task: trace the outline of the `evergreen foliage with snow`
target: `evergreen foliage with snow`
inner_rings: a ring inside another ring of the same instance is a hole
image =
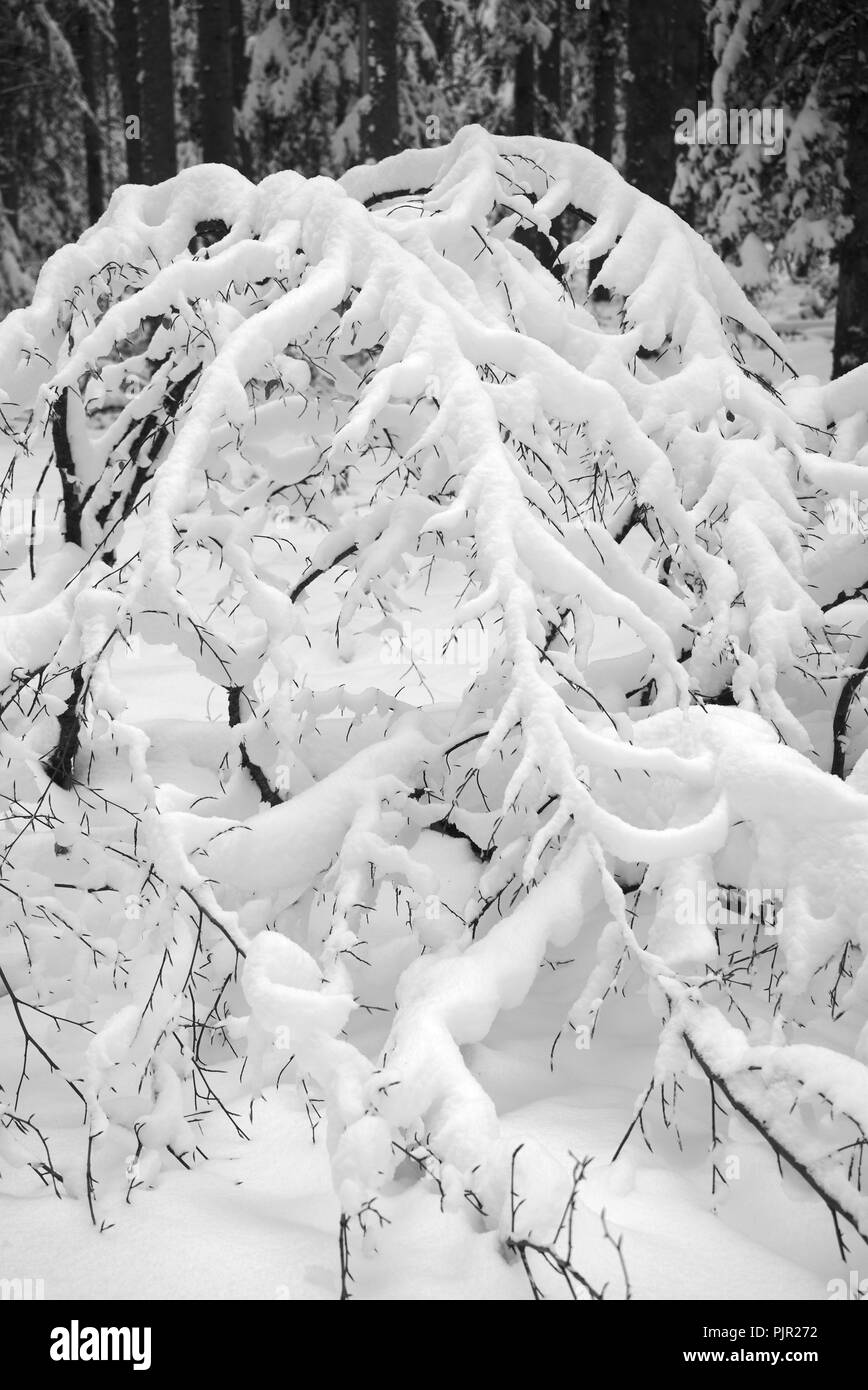
[[[849,230],[844,205],[847,108],[854,81],[850,59],[858,52],[858,31],[854,22],[860,8],[847,0],[829,0],[828,13],[819,19],[815,6],[799,0],[789,7],[787,28],[781,28],[779,7],[770,9],[757,0],[714,0],[709,9],[708,26],[715,68],[708,105],[730,119],[730,112],[778,112],[784,139],[779,150],[755,141],[698,143],[683,151],[672,197],[673,207],[692,210],[694,223],[727,258],[740,259],[743,283],[756,287],[767,284],[769,251],[798,278],[829,279],[829,261]],[[751,257],[751,247],[764,245],[763,265]]]

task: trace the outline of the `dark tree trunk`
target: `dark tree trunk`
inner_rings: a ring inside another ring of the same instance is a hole
[[[561,12],[563,0],[553,0],[546,21],[552,35],[546,48],[538,52],[538,81],[539,109],[536,115],[536,133],[554,139],[563,138],[563,98],[561,64],[562,54],[562,17]]]
[[[705,64],[705,26],[702,0],[674,0],[672,36],[672,94],[671,103],[674,114],[683,109],[695,111],[702,92],[702,82]],[[693,226],[695,211],[695,197],[692,193],[687,200],[679,204],[679,213]],[[677,158],[677,147],[673,152],[673,166]]]
[[[844,241],[839,254],[839,273],[832,377],[837,378],[868,360],[868,91],[864,77],[860,72],[854,75],[850,103],[845,170],[848,185],[846,209],[852,220],[852,227]],[[863,14],[860,19],[854,51],[864,52],[868,46],[868,21]]]
[[[92,223],[98,220],[105,206],[102,155],[102,143],[98,116],[99,98],[96,71],[95,48],[96,36],[91,15],[81,7],[74,17],[73,48],[78,66],[82,92],[87,109],[83,114],[83,126],[88,213],[88,220]]]
[[[17,172],[13,164],[4,174],[0,189],[0,205],[14,234],[17,238],[20,233],[20,184]]]
[[[171,32],[170,0],[148,0],[147,15],[143,14],[138,37],[142,150],[142,174],[144,182],[153,184],[173,176],[178,171],[175,138],[173,66]]]
[[[111,131],[116,129],[116,114],[114,110],[112,77],[114,68],[113,51],[108,34],[103,30],[98,34],[97,57],[97,66],[101,81],[101,106],[100,121],[102,131]],[[104,141],[104,175],[106,188],[110,191],[114,189],[119,181],[115,174],[115,164],[111,138]]]
[[[137,0],[114,0],[113,13],[119,87],[121,98],[121,112],[126,138],[126,159],[128,178],[132,183],[141,183],[143,178],[140,127],[141,118],[138,67],[138,43]],[[131,132],[126,128],[129,117],[134,117],[139,126]]]
[[[230,38],[232,67],[233,101],[236,113],[236,150],[239,168],[248,176],[252,175],[253,164],[249,141],[241,123],[240,116],[244,103],[249,73],[249,64],[246,52],[243,5],[242,0],[230,0]]]
[[[234,129],[234,97],[230,0],[198,0],[198,32],[201,145],[203,162],[237,165]]]
[[[242,0],[229,0],[230,18],[230,38],[233,81],[233,101],[236,109],[240,110],[244,103],[248,74],[248,63],[245,45],[244,13]]]
[[[617,33],[611,0],[599,0],[592,10],[593,76],[593,152],[611,162],[615,130],[616,65]]]
[[[672,105],[676,110],[685,107],[695,110],[697,102],[702,94],[700,87],[704,63],[705,43],[704,17],[702,0],[674,0],[672,12]]]
[[[669,57],[671,46],[673,0],[628,0],[628,54],[631,79],[626,90],[626,157],[625,176],[628,181],[662,203],[668,204],[675,168],[674,118]]]
[[[398,151],[400,146],[398,34],[399,0],[359,0],[361,95],[369,99],[368,109],[362,117],[361,126],[362,157],[367,160],[379,160]]]
[[[16,238],[20,234],[21,188],[21,170],[26,167],[22,147],[26,144],[27,131],[21,120],[21,108],[11,82],[0,82],[0,205]],[[24,69],[24,44],[17,26],[11,25],[4,34],[4,58],[10,72]]]
[[[515,61],[514,122],[513,133],[517,135],[535,134],[536,119],[535,100],[535,59],[533,42],[527,41],[518,50]]]

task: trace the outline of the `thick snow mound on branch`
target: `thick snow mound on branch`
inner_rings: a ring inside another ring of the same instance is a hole
[[[263,932],[250,943],[242,977],[245,994],[258,1024],[269,1033],[284,1029],[290,1042],[283,1044],[296,1046],[320,1034],[333,1037],[343,1028],[353,1007],[351,996],[325,993],[320,969],[313,957],[289,939],[273,932]]]
[[[388,739],[360,752],[332,773],[279,807],[262,811],[236,827],[221,832],[208,846],[202,872],[218,882],[260,894],[278,888],[293,902],[325,872],[339,850],[356,814],[366,801],[386,797],[393,786],[407,781],[433,750],[412,715],[404,728],[397,727]]]

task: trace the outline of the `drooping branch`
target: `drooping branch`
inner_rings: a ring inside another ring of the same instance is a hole
[[[843,780],[845,769],[847,732],[851,708],[860,685],[868,672],[868,650],[867,648],[857,667],[846,680],[838,699],[833,718],[833,741],[834,747],[831,774]]]
[[[21,1011],[22,1003],[7,976],[0,966],[0,980],[10,1001],[24,1040],[24,1049],[19,1082],[15,1100],[16,1107],[20,1097],[21,1088],[26,1077],[28,1051],[31,1046],[43,1058],[52,1074],[57,1073],[83,1104],[86,1116],[88,1111],[88,1100],[84,1093],[76,1083],[69,1077],[29,1030]]]
[[[357,547],[352,545],[336,556],[330,565],[319,568],[315,568],[307,573],[294,587],[290,593],[291,602],[295,603],[308,586],[316,579],[341,563],[356,551]]]
[[[61,391],[51,409],[51,425],[54,456],[60,479],[64,516],[64,538],[69,544],[81,545],[81,518],[82,502],[79,495],[74,462],[68,431],[68,411],[69,387]]]
[[[838,1224],[838,1218],[842,1219],[868,1243],[868,1229],[863,1229],[858,1214],[849,1210],[840,1198],[828,1190],[812,1170],[772,1128],[753,1112],[748,1104],[737,1096],[732,1085],[704,1056],[699,1046],[688,1030],[684,1028],[682,1035],[690,1054],[711,1084],[717,1087],[735,1111],[743,1117],[761,1136],[780,1160],[785,1161],[821,1199],[833,1216],[842,1259],[846,1254]]]
[[[270,806],[278,806],[283,804],[283,799],[271,786],[261,767],[250,758],[245,742],[242,738],[239,744],[241,765],[248,773],[256,786],[263,801]],[[243,686],[231,686],[227,688],[228,712],[229,727],[237,727],[241,722],[240,704],[243,693]]]
[[[576,1266],[574,1256],[574,1220],[579,1202],[579,1189],[591,1160],[587,1158],[579,1160],[574,1157],[570,1190],[557,1228],[551,1241],[534,1240],[532,1233],[522,1237],[517,1236],[516,1221],[524,1201],[518,1197],[515,1174],[518,1155],[524,1146],[520,1144],[512,1153],[510,1175],[510,1233],[505,1242],[507,1250],[519,1256],[535,1301],[544,1301],[546,1296],[540,1286],[529,1257],[534,1255],[563,1280],[573,1301],[578,1301],[578,1288],[583,1289],[591,1301],[604,1301],[608,1284],[598,1288]],[[604,1211],[601,1215],[604,1238],[615,1249],[624,1283],[625,1301],[631,1300],[631,1287],[622,1248],[623,1237],[614,1238],[608,1228]]]
[[[53,750],[43,761],[43,767],[53,783],[68,791],[73,784],[74,766],[80,742],[81,714],[80,702],[84,686],[83,668],[79,667],[72,671],[72,688],[63,712],[60,716],[57,741]]]
[[[36,1136],[45,1155],[44,1163],[33,1163],[29,1165],[45,1185],[50,1181],[55,1195],[59,1200],[63,1197],[57,1183],[64,1183],[63,1175],[57,1170],[52,1157],[47,1138],[32,1120],[16,1114],[0,1107],[0,1121],[5,1129],[14,1125],[21,1132],[28,1130]]]

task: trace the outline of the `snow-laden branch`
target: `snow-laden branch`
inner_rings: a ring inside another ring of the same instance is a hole
[[[0,419],[10,452],[1,500],[27,499],[27,522],[5,535],[0,650],[6,819],[1,962],[11,1004],[86,1013],[96,1038],[72,1045],[63,1074],[87,1099],[90,1159],[119,1132],[150,1182],[166,1155],[188,1166],[197,1153],[184,1107],[245,1133],[205,1059],[251,1061],[235,1090],[312,1077],[327,1099],[330,1153],[346,1220],[372,1212],[399,1159],[425,1137],[425,1172],[509,1237],[510,1144],[465,1052],[532,996],[549,951],[578,942],[568,1001],[552,1032],[596,1037],[602,1012],[630,981],[641,981],[664,1042],[656,1076],[694,1061],[836,1213],[863,1225],[860,1183],[783,1120],[776,1096],[794,1085],[863,1130],[851,1093],[865,1058],[865,798],[853,654],[866,626],[859,538],[835,532],[834,507],[858,482],[868,435],[859,371],[828,388],[794,379],[781,345],[703,241],[586,150],[467,128],[447,148],[408,152],[333,180],[278,173],[255,187],[230,170],[194,168],[155,189],[120,189],[98,225],[46,263],[30,306],[0,325]],[[176,679],[204,693],[185,720],[133,717],[118,669],[130,649],[147,673],[169,647]],[[430,862],[430,830],[445,829],[474,862],[462,901]],[[515,234],[528,229],[573,228],[550,273]],[[595,260],[621,317],[617,333],[596,322],[585,270]],[[525,1201],[542,1224],[571,1197],[567,1170]],[[703,1045],[726,1027],[742,1060],[730,1068]],[[721,929],[718,907],[732,898],[749,906]],[[448,666],[475,636],[482,659]],[[387,1014],[376,1036],[361,1020]]]

